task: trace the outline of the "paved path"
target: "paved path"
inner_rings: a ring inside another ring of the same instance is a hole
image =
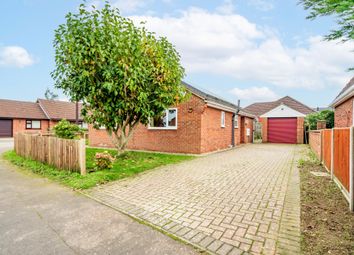
[[[163,230],[212,253],[221,254],[240,254],[244,253],[259,254],[299,254],[299,216],[299,177],[294,161],[298,154],[299,146],[293,145],[287,145],[255,144],[193,160],[176,165],[168,166],[147,172],[137,177],[115,182],[92,189],[88,194],[96,199],[132,216],[146,221]]]
[[[165,254],[196,254],[195,250],[191,247],[180,243],[149,227],[141,224],[122,214],[95,201],[41,178],[20,173],[7,165],[0,159],[0,254],[29,254],[58,254],[62,255],[71,254]],[[0,138],[0,153],[11,146],[11,142]]]

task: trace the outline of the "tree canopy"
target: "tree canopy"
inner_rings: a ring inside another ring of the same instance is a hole
[[[310,130],[316,130],[317,128],[317,121],[322,120],[326,120],[326,128],[333,128],[334,126],[334,111],[330,110],[324,110],[322,111],[313,113],[306,116],[305,122],[307,126],[308,126]]]
[[[334,29],[327,35],[324,37],[328,40],[335,40],[339,39],[343,41],[354,40],[354,0],[300,0],[300,2],[304,7],[305,9],[311,11],[307,18],[310,19],[314,19],[320,16],[334,15],[337,17],[338,29]]]
[[[48,88],[47,88],[44,95],[47,100],[54,100],[58,99],[58,95],[52,91]]]
[[[137,27],[132,20],[121,16],[119,10],[107,4],[101,9],[88,10],[85,5],[81,4],[78,13],[67,13],[66,22],[56,29],[54,42],[56,67],[52,74],[56,87],[62,89],[73,101],[83,101],[83,108],[82,113],[86,121],[93,124],[96,128],[104,126],[119,150],[124,149],[135,127],[140,123],[147,125],[150,119],[159,115],[167,108],[180,102],[186,94],[185,87],[181,85],[181,81],[184,76],[184,70],[180,63],[180,56],[173,45],[164,37],[158,37],[144,28],[142,23]]]

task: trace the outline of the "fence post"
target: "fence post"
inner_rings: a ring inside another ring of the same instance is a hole
[[[79,143],[79,150],[78,148],[79,156],[79,161],[80,171],[81,175],[86,175],[86,140],[84,139],[80,139],[78,143]]]
[[[331,170],[330,168],[331,174],[331,178],[333,181],[334,169],[334,135],[335,131],[334,133],[334,128],[332,128],[331,137],[331,168],[330,166]]]
[[[350,159],[349,170],[349,203],[350,211],[354,212],[354,154],[353,156],[354,150],[354,127],[351,127],[350,130],[350,146],[349,155]]]

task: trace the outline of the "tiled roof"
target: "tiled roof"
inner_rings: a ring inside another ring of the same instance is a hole
[[[215,103],[235,110],[235,112],[238,108],[238,106],[221,98],[217,96],[212,94],[211,92],[207,92],[201,89],[195,87],[185,82],[182,82],[182,86],[183,85],[192,93],[208,101],[209,102]],[[251,117],[254,118],[255,116],[250,112],[240,107],[239,110],[239,114],[245,116]]]
[[[48,117],[49,119],[54,120],[66,119],[71,121],[75,121],[76,119],[76,103],[70,102],[60,101],[54,100],[38,99],[37,101],[40,106]],[[79,114],[80,114],[82,106],[81,102],[80,104],[79,102]],[[81,115],[78,120],[82,121],[83,117]]]
[[[245,108],[245,110],[257,116],[260,116],[268,112],[281,104],[284,104],[293,109],[297,111],[306,115],[314,112],[314,110],[307,106],[292,98],[288,96],[286,96],[276,101],[270,102],[255,103],[250,105]]]
[[[37,103],[20,101],[1,99],[0,100],[0,117],[3,118],[9,118],[30,119],[48,119]]]

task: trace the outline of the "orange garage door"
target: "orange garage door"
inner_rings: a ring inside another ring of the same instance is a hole
[[[286,143],[293,144],[297,143],[297,118],[268,118],[268,142],[273,143]]]

